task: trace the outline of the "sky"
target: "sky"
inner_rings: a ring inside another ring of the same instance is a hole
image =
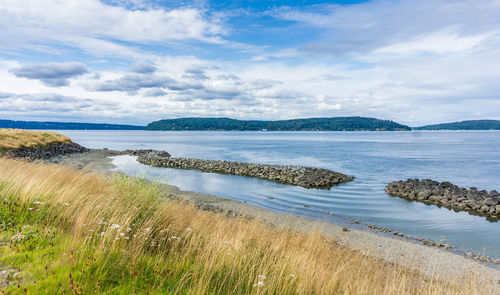
[[[241,119],[271,120],[316,117],[361,116],[392,120],[411,126],[476,119],[500,119],[500,0],[384,0],[362,1],[249,0],[245,1],[175,0],[0,0],[0,119],[77,122],[94,122],[144,125],[154,120],[183,117],[227,117]]]

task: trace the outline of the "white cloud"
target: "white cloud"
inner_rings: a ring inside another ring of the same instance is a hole
[[[407,53],[422,52],[443,53],[469,50],[475,47],[482,41],[496,34],[494,33],[487,33],[471,36],[459,36],[451,30],[446,30],[415,38],[411,41],[398,43],[380,48],[374,51],[376,53],[397,53],[402,54]]]
[[[224,116],[249,119],[283,119],[305,117],[358,115],[391,119],[412,126],[439,121],[454,121],[481,117],[499,119],[500,89],[500,6],[497,1],[486,0],[479,5],[474,1],[374,1],[363,4],[342,6],[320,5],[299,9],[276,9],[271,15],[296,22],[288,30],[303,26],[312,30],[310,42],[298,42],[288,48],[259,45],[259,50],[248,50],[251,54],[227,58],[224,51],[214,51],[213,46],[206,49],[212,58],[193,55],[198,51],[190,51],[191,55],[173,55],[140,49],[143,44],[172,43],[183,49],[187,40],[216,43],[230,49],[231,36],[226,34],[225,25],[205,11],[193,8],[163,9],[153,8],[134,0],[123,6],[109,6],[97,1],[56,1],[34,2],[0,0],[0,47],[16,53],[19,48],[51,51],[64,56],[65,48],[50,49],[55,44],[76,46],[95,56],[95,60],[86,63],[89,73],[78,77],[69,85],[57,88],[57,94],[65,98],[62,107],[70,108],[72,102],[83,107],[64,113],[80,118],[92,117],[108,121],[143,124],[156,119],[180,116]],[[58,116],[37,99],[55,90],[35,80],[22,79],[12,74],[8,69],[26,67],[30,64],[13,58],[0,61],[0,92],[12,93],[16,100],[10,111],[0,109],[0,116],[26,116],[31,110],[38,116]],[[102,55],[127,57],[128,63],[103,66],[97,65]],[[85,108],[89,100],[99,107]],[[136,6],[142,10],[126,10]],[[98,72],[92,69],[93,65],[100,68]]]
[[[107,5],[97,0],[54,0],[40,1],[18,0],[0,0],[0,37],[10,41],[0,43],[1,48],[13,49],[30,47],[36,49],[37,44],[55,42],[75,46],[94,52],[99,49],[131,54],[126,50],[134,50],[109,40],[114,40],[138,43],[163,42],[170,42],[178,40],[196,40],[213,43],[221,43],[220,36],[224,31],[217,20],[208,18],[202,11],[194,8],[183,8],[167,10],[161,9],[129,10],[123,7]]]

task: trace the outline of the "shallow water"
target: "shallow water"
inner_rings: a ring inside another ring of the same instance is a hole
[[[275,183],[255,178],[144,166],[136,162],[133,156],[117,156],[113,161],[119,171],[169,183],[186,190],[213,194],[245,202],[275,211],[338,223],[344,217],[358,218],[361,222],[390,228],[410,235],[436,240],[443,240],[461,249],[500,258],[500,222],[489,222],[483,217],[469,215],[465,212],[456,213],[445,208],[439,208],[388,196],[384,191],[385,185],[391,181],[409,178],[429,178],[440,181],[449,181],[460,186],[475,186],[481,189],[500,189],[500,131],[422,131],[400,132],[165,132],[139,131],[65,131],[59,131],[86,147],[122,150],[148,148],[166,150],[175,156],[243,161],[271,164],[298,165],[327,168],[357,177],[354,181],[333,187],[329,190],[305,188]],[[336,213],[332,218],[328,212]]]

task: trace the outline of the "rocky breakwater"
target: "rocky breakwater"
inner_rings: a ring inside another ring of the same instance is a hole
[[[4,153],[4,156],[11,158],[20,158],[25,159],[29,161],[40,160],[46,160],[58,156],[59,156],[86,152],[90,150],[78,144],[70,142],[72,143],[68,143],[56,144],[43,147],[27,147],[16,149],[10,150]]]
[[[480,215],[496,219],[500,219],[500,195],[497,191],[493,190],[489,192],[485,190],[479,190],[474,187],[468,189],[457,186],[448,182],[439,182],[428,179],[421,180],[417,179],[409,179],[405,181],[398,181],[388,184],[385,190],[389,195],[401,197],[410,200],[423,202],[427,204],[432,204],[441,206],[458,211],[467,211],[473,214]]]
[[[167,152],[153,151],[147,152],[143,151],[139,151],[137,161],[143,164],[158,167],[182,169],[189,169],[222,174],[231,174],[235,175],[253,177],[309,188],[329,188],[334,185],[346,182],[353,180],[354,176],[349,176],[326,169],[296,166],[266,165],[232,161],[210,160],[205,160],[189,158],[172,158]]]

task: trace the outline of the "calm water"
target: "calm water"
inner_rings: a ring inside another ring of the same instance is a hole
[[[500,222],[489,222],[483,217],[472,216],[464,212],[457,213],[444,208],[439,208],[388,196],[384,191],[385,185],[394,180],[410,178],[429,178],[440,181],[449,181],[460,186],[475,186],[481,189],[500,190],[500,131],[352,132],[159,132],[137,131],[59,131],[82,145],[92,148],[108,148],[118,150],[148,148],[166,150],[174,156],[245,161],[260,163],[300,165],[327,168],[357,177],[354,181],[334,187],[329,190],[304,188],[279,184],[254,178],[143,166],[136,162],[134,157],[126,156],[115,157],[114,163],[119,171],[169,183],[187,190],[213,194],[241,201],[272,210],[337,223],[346,222],[344,217],[357,218],[363,223],[369,223],[393,229],[411,235],[436,240],[444,240],[464,250],[478,252],[500,259]],[[328,212],[334,212],[334,216],[329,216]]]

